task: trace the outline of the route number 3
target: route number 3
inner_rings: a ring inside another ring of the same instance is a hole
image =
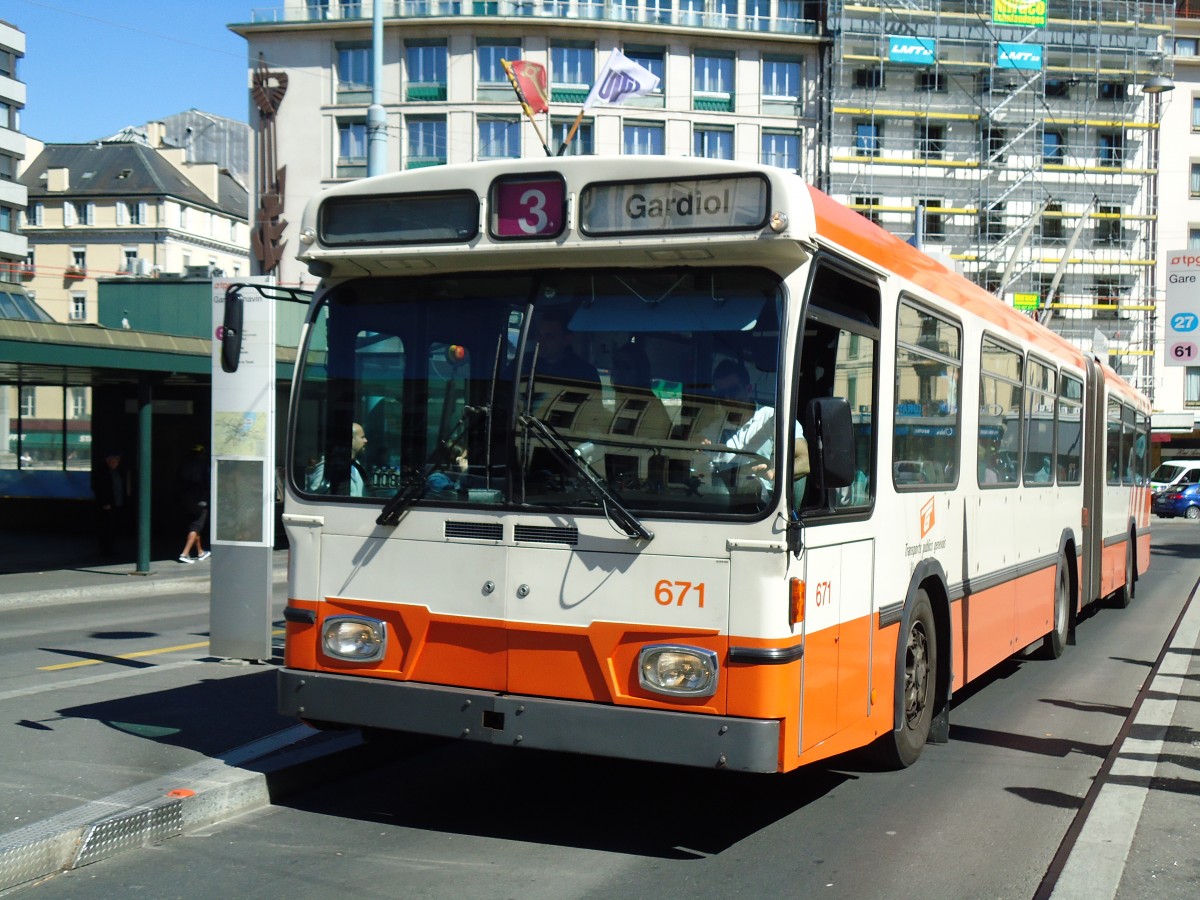
[[[704,609],[705,584],[682,581],[673,581],[664,579],[657,582],[654,593],[656,602],[663,606],[684,606],[690,595],[694,595],[695,600],[699,608]]]
[[[497,182],[493,192],[494,223],[492,228],[496,236],[507,238],[554,238],[563,230],[564,185],[560,180],[543,178],[534,179],[517,179]]]

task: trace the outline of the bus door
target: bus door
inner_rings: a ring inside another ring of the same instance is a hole
[[[830,260],[819,260],[813,271],[797,363],[794,418],[802,423],[809,398],[838,397],[849,402],[854,430],[854,482],[843,488],[819,491],[807,476],[793,478],[793,510],[800,523],[803,548],[790,562],[789,575],[805,580],[804,651],[802,670],[800,751],[814,746],[869,715],[870,674],[877,600],[875,523],[872,519],[877,491],[880,296],[877,279]]]
[[[803,571],[806,588],[805,604],[801,742],[800,751],[807,750],[869,714],[870,666],[873,633],[875,541],[866,537],[826,546],[809,546],[804,553]],[[825,529],[828,536],[848,530],[834,526]]]

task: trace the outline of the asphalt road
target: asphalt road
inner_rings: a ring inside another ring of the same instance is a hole
[[[1194,522],[1155,522],[1155,556],[1130,609],[1100,608],[1079,624],[1078,642],[1058,661],[1016,657],[956,697],[949,744],[929,747],[916,765],[902,772],[875,771],[863,758],[843,758],[785,776],[751,776],[457,744],[397,745],[395,762],[364,768],[332,755],[307,790],[231,821],[54,877],[21,891],[33,897],[317,898],[330,896],[583,898],[625,896],[874,898],[1028,898],[1034,895],[1113,744],[1200,572],[1200,529]],[[1135,879],[1123,887],[1121,897],[1163,897],[1147,864],[1144,893]],[[1159,816],[1196,799],[1184,791],[1155,797]],[[1162,852],[1195,854],[1193,833]]]

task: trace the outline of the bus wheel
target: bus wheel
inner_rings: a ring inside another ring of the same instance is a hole
[[[1115,594],[1115,600],[1118,608],[1127,608],[1130,604],[1134,597],[1134,544],[1133,535],[1131,534],[1127,547],[1125,565],[1125,581]]]
[[[904,654],[903,681],[896,686],[898,705],[902,718],[883,747],[887,761],[897,767],[908,767],[918,759],[929,735],[936,695],[937,663],[937,646],[936,629],[931,605],[925,589],[918,589],[909,620],[907,633],[903,638],[899,649]]]
[[[1069,638],[1071,598],[1070,583],[1066,557],[1060,557],[1055,578],[1054,601],[1054,617],[1052,630],[1044,636],[1042,651],[1043,658],[1056,659],[1063,654]]]

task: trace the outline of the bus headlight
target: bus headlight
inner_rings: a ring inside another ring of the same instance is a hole
[[[639,652],[639,679],[642,686],[648,690],[669,695],[700,696],[711,696],[717,690],[719,667],[716,653],[708,649],[678,645],[648,645]]]
[[[325,620],[322,626],[322,641],[324,652],[329,656],[352,661],[374,661],[382,658],[384,654],[386,633],[385,623],[376,619],[354,616],[335,616]]]

